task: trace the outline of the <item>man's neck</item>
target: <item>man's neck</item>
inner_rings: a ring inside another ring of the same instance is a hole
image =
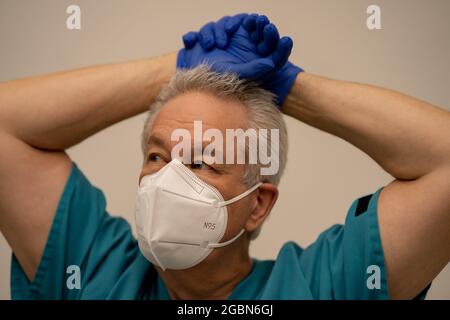
[[[185,270],[169,270],[163,271],[159,268],[156,268],[166,287],[168,292],[172,299],[227,299],[239,282],[249,274],[252,270],[253,262],[248,253],[248,246],[246,250],[237,250],[231,247],[235,244],[225,248],[216,249],[202,262],[198,265]]]

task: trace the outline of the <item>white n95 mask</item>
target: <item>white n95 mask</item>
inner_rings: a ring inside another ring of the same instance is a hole
[[[235,202],[245,197],[259,187],[262,183],[257,184],[243,193],[229,200],[225,201],[217,189],[203,181],[178,160],[174,159],[155,174],[144,176],[141,180],[136,201],[135,214],[139,247],[142,253],[149,261],[165,270],[172,269],[180,270],[192,267],[200,263],[212,252],[213,248],[222,247],[232,243],[242,235],[245,230],[243,229],[233,238],[225,242],[220,243],[226,229],[228,218],[227,205]]]

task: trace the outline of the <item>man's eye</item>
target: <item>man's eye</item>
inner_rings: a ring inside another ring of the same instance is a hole
[[[190,164],[190,168],[194,170],[213,169],[210,166],[203,162],[197,161],[198,162],[194,162]]]
[[[155,162],[162,161],[162,159],[158,154],[152,153],[150,154],[149,154],[148,158],[148,162]]]

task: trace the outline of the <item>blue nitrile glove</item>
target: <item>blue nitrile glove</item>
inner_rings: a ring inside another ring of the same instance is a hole
[[[283,63],[282,67],[278,70],[270,77],[268,79],[264,80],[262,85],[265,89],[274,93],[277,97],[277,102],[279,106],[281,106],[293,85],[298,74],[304,70],[288,61],[289,56],[293,45],[291,38],[287,37],[284,37],[279,40],[278,47],[272,55],[275,64],[279,64]],[[267,18],[264,16],[259,16],[254,14],[246,17],[243,22],[243,27],[249,32],[249,37],[254,43],[258,43],[260,41],[261,35],[259,28],[261,17]],[[262,54],[261,49],[257,53]],[[286,52],[289,52],[286,57]]]
[[[292,40],[288,37],[284,37],[280,39],[276,27],[272,24],[266,16],[254,14],[249,15],[245,15],[242,21],[242,26],[238,27],[232,26],[237,29],[236,35],[231,32],[220,32],[223,24],[219,23],[223,18],[217,23],[212,25],[213,32],[211,32],[211,26],[205,25],[198,33],[192,32],[186,35],[184,38],[186,49],[194,47],[198,41],[205,51],[212,50],[216,47],[228,51],[232,54],[234,49],[226,46],[227,42],[222,35],[227,34],[230,42],[237,34],[240,44],[252,53],[246,52],[246,58],[261,59],[262,57],[271,58],[275,68],[270,72],[257,74],[256,72],[252,74],[248,75],[237,72],[242,78],[257,80],[261,81],[263,87],[276,95],[278,105],[282,104],[294,82],[298,73],[304,70],[287,61],[292,48]],[[200,56],[196,58],[201,60],[201,52],[198,52]],[[221,38],[213,34],[222,34]]]
[[[262,81],[272,75],[287,61],[291,48],[282,46],[279,51],[274,51],[278,48],[279,36],[277,29],[273,25],[268,23],[268,18],[266,23],[260,23],[256,29],[261,35],[252,41],[249,41],[248,31],[242,26],[242,22],[249,16],[246,14],[240,14],[232,17],[224,17],[215,23],[211,22],[202,27],[199,32],[189,32],[183,38],[185,48],[179,51],[177,62],[177,68],[193,68],[202,63],[206,63],[210,65],[214,71],[221,72],[233,72],[237,74],[242,78]]]

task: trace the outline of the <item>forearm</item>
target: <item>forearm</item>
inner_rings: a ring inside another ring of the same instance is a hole
[[[175,71],[175,53],[156,58],[140,60],[130,62],[95,66],[69,71],[11,81],[0,84],[0,130],[4,131],[17,137],[36,148],[56,150],[63,150],[81,141],[91,135],[110,125],[145,111],[157,95],[164,84],[168,81]]]
[[[440,167],[450,165],[450,112],[396,92],[372,86],[328,79],[302,72],[297,78],[296,82],[282,108],[283,112],[315,127],[342,138],[351,143],[369,155],[388,172],[395,177],[401,179],[416,179]]]

